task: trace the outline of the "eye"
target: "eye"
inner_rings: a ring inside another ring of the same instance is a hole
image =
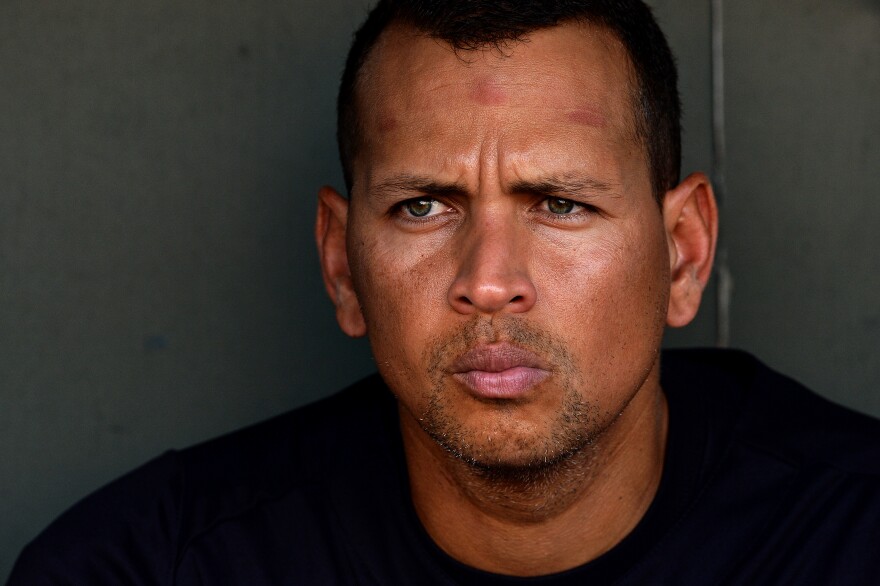
[[[571,200],[560,198],[551,198],[545,199],[547,208],[551,213],[559,215],[567,215],[572,213],[578,205]]]
[[[406,215],[417,218],[421,218],[433,216],[443,212],[448,207],[436,200],[429,198],[415,198],[404,202],[400,205],[401,209]]]

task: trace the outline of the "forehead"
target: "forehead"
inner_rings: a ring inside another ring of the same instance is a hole
[[[469,50],[456,50],[452,46],[405,25],[394,24],[384,31],[367,59],[359,77],[357,96],[361,132],[360,151],[355,158],[355,167],[372,164],[377,159],[399,158],[435,145],[438,151],[455,147],[460,151],[477,149],[476,141],[502,145],[509,152],[527,152],[529,142],[561,146],[579,142],[583,138],[621,146],[630,151],[642,147],[636,135],[633,112],[635,76],[625,49],[615,34],[605,29],[580,23],[572,23],[535,31],[521,41]],[[413,148],[400,149],[401,141]]]
[[[632,126],[632,110],[637,82],[626,49],[615,34],[603,27],[574,22],[535,31],[524,39],[473,49],[456,49],[446,42],[401,23],[392,23],[381,35],[369,53],[358,78],[358,100],[367,119],[394,106],[418,107],[435,106],[448,96],[455,85],[461,92],[481,104],[523,106],[539,101],[543,104],[571,110],[573,121],[590,122],[605,109],[609,115],[622,114],[622,121]],[[517,84],[516,91],[504,92],[504,85]],[[444,103],[444,107],[451,108],[456,104]],[[584,106],[585,112],[576,111]],[[400,103],[388,102],[392,98]]]

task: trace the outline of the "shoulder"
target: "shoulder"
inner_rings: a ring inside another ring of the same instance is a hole
[[[829,466],[841,471],[880,477],[880,420],[836,404],[813,392],[794,380],[771,369],[749,354],[734,350],[703,349],[664,352],[663,362],[664,374],[683,395],[706,404],[735,418],[733,431],[738,440],[796,466]]]
[[[120,478],[85,498],[58,518],[24,549],[14,566],[8,585],[67,584],[82,583],[109,584],[113,583],[154,584],[164,583],[163,568],[150,560],[167,559],[173,555],[174,531],[174,511],[178,508],[179,478],[176,473],[177,462],[174,453],[167,453]],[[132,533],[140,533],[144,540],[138,544]]]
[[[186,495],[188,499],[206,498],[232,490],[238,492],[243,487],[259,487],[261,494],[272,494],[298,486],[327,482],[332,475],[351,463],[347,461],[355,456],[354,451],[364,440],[364,430],[394,416],[393,398],[377,374],[350,386],[334,395],[251,426],[179,452],[180,466],[188,477]]]
[[[185,450],[169,452],[129,473],[88,496],[57,519],[21,553],[10,579],[9,585],[81,583],[106,584],[168,584],[185,549],[191,541],[220,522],[241,515],[265,502],[289,493],[315,494],[358,461],[357,449],[366,449],[362,428],[391,417],[393,399],[378,376],[370,377],[326,399]]]
[[[663,358],[663,388],[669,400],[670,438],[677,425],[695,431],[676,446],[695,455],[685,466],[685,476],[698,478],[697,487],[669,541],[669,547],[680,551],[685,548],[704,564],[677,566],[675,583],[797,584],[875,584],[880,573],[880,560],[874,555],[880,522],[880,421],[827,401],[786,376],[773,371],[748,354],[727,350],[669,351]]]

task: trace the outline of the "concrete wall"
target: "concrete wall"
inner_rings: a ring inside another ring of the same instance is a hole
[[[372,369],[368,349],[336,332],[331,307],[323,295],[311,234],[316,188],[326,181],[341,186],[333,139],[334,91],[350,33],[365,13],[367,0],[151,0],[143,3],[102,0],[7,0],[0,4],[0,478],[0,579],[7,573],[18,550],[58,513],[95,487],[165,449],[188,445],[321,396]],[[726,7],[729,167],[724,229],[735,285],[732,309],[732,344],[745,348],[842,402],[880,414],[880,192],[880,7],[870,0],[762,2],[742,0]],[[709,1],[656,0],[657,12],[679,56],[685,109],[685,172],[710,165]],[[712,344],[715,334],[715,310],[710,303],[695,325],[668,337],[672,345]]]

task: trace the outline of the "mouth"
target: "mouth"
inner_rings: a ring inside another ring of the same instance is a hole
[[[502,344],[481,345],[470,350],[457,359],[452,366],[453,378],[468,388],[475,396],[485,399],[512,399],[523,398],[535,387],[549,376],[550,372],[542,360],[534,353],[512,345]]]

